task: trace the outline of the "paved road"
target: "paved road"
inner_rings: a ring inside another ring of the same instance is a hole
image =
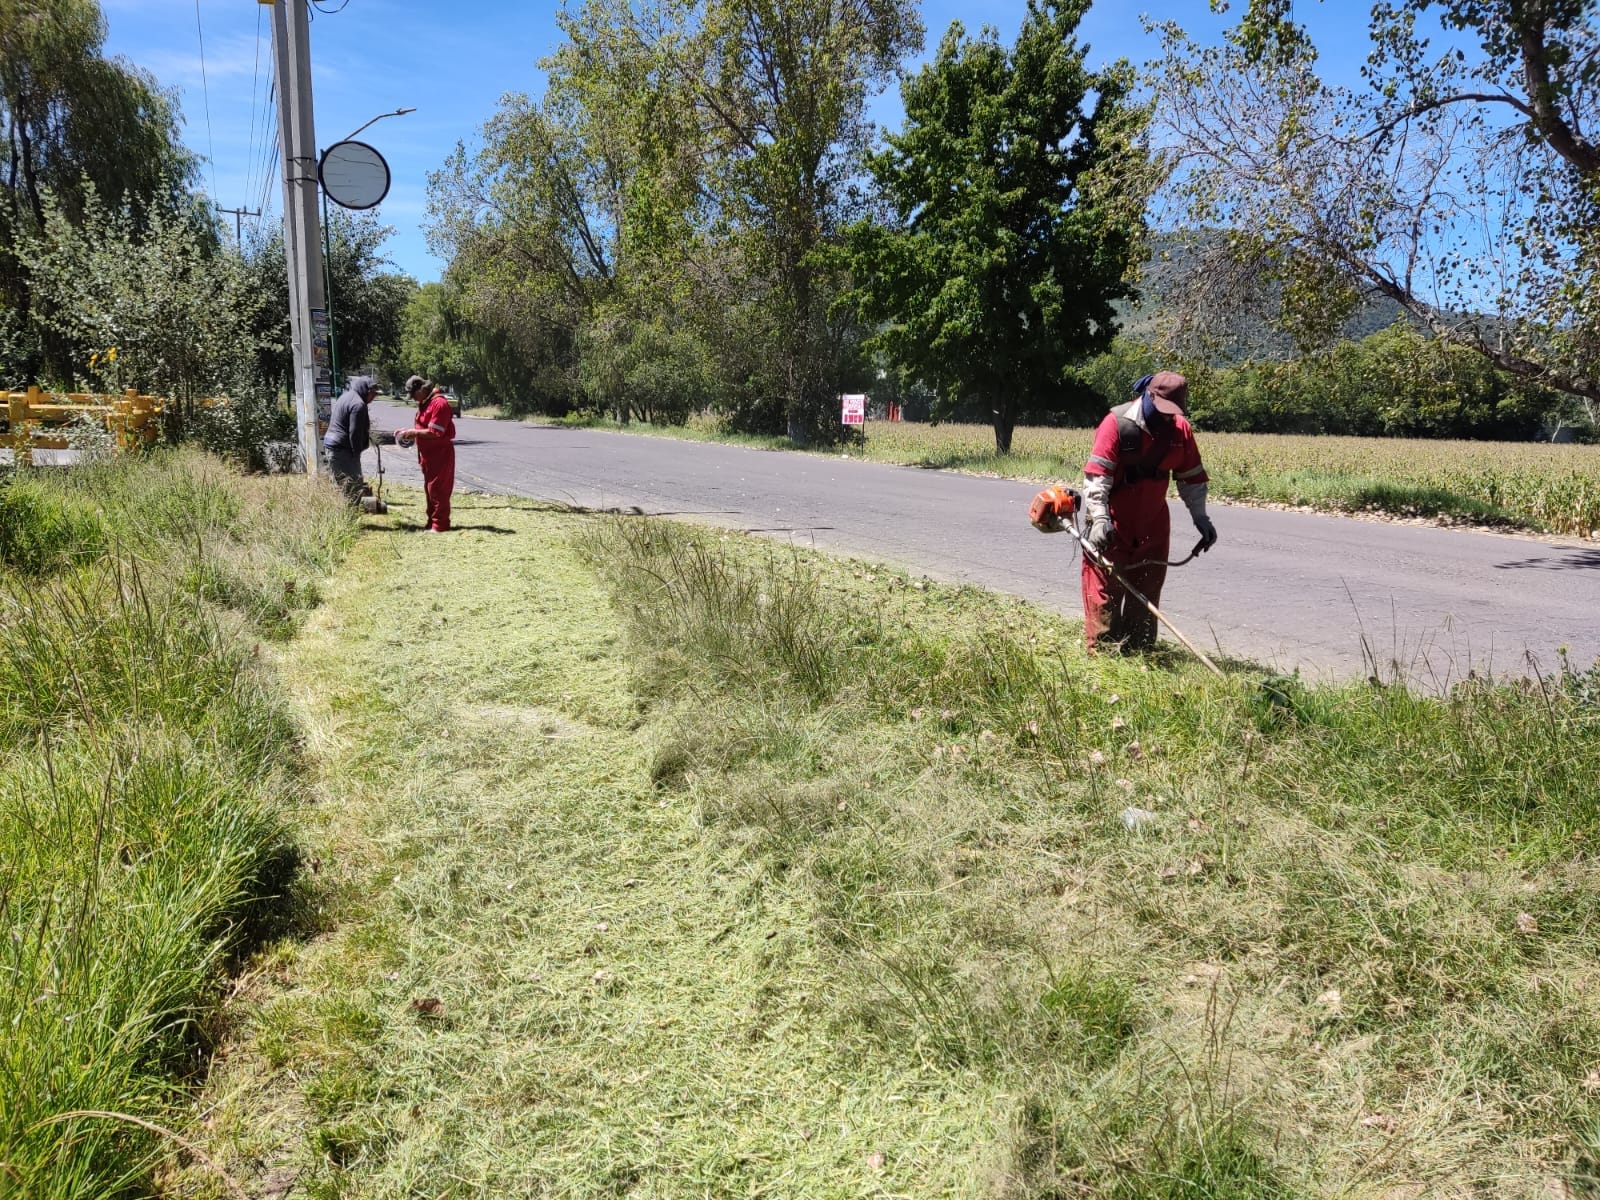
[[[1366,673],[1363,638],[1387,677],[1397,661],[1420,683],[1439,687],[1471,668],[1523,674],[1530,651],[1547,671],[1563,644],[1582,667],[1600,657],[1600,544],[1568,543],[1215,504],[1220,543],[1213,552],[1170,574],[1164,610],[1196,643],[1321,678]],[[846,460],[594,431],[534,427],[468,417],[458,423],[458,487],[598,507],[637,507],[903,565],[939,580],[967,582],[1015,594],[1079,618],[1078,567],[1068,537],[1039,535],[1025,519],[1034,484]],[[418,482],[414,456],[391,450],[384,463],[392,480]],[[377,403],[374,423],[384,429],[407,423],[407,411]],[[1188,514],[1174,501],[1175,547],[1190,548]]]

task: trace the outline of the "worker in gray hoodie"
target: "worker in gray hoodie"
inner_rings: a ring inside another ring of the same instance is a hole
[[[355,376],[348,380],[346,389],[333,404],[323,443],[328,451],[331,470],[335,482],[344,492],[352,504],[359,504],[364,488],[360,456],[370,442],[370,422],[368,406],[377,393],[376,380],[367,376]]]

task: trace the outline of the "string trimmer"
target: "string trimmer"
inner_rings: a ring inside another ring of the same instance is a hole
[[[1030,520],[1039,531],[1050,533],[1066,531],[1071,533],[1087,559],[1111,575],[1209,669],[1220,678],[1226,678],[1223,672],[1178,629],[1161,610],[1130,583],[1123,569],[1092,548],[1084,538],[1076,522],[1082,503],[1080,494],[1073,489],[1052,487],[1035,497],[1029,513]],[[1150,560],[1128,565],[1127,570],[1150,565],[1181,566],[1194,558],[1201,548],[1199,543],[1188,557],[1177,562]]]

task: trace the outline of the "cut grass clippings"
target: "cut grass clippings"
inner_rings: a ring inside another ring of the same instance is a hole
[[[435,1195],[1206,1197],[1552,1195],[1592,1173],[1600,1120],[1599,893],[1591,845],[1600,763],[1600,679],[1578,673],[1519,687],[1463,686],[1442,700],[1366,684],[1317,689],[1236,666],[1223,684],[1176,657],[1088,660],[1056,619],[1012,600],[659,521],[586,517],[518,501],[466,496],[451,538],[367,531],[323,609],[282,656],[318,773],[305,840],[326,932],[259,957],[205,1090],[205,1125],[186,1131],[231,1171],[312,1197]],[[174,1195],[217,1195],[216,1180],[198,1169],[169,1181]]]

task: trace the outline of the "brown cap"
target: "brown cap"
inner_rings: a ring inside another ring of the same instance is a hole
[[[1155,374],[1147,386],[1147,393],[1156,409],[1168,415],[1186,415],[1187,393],[1187,381],[1184,375],[1168,371]]]

